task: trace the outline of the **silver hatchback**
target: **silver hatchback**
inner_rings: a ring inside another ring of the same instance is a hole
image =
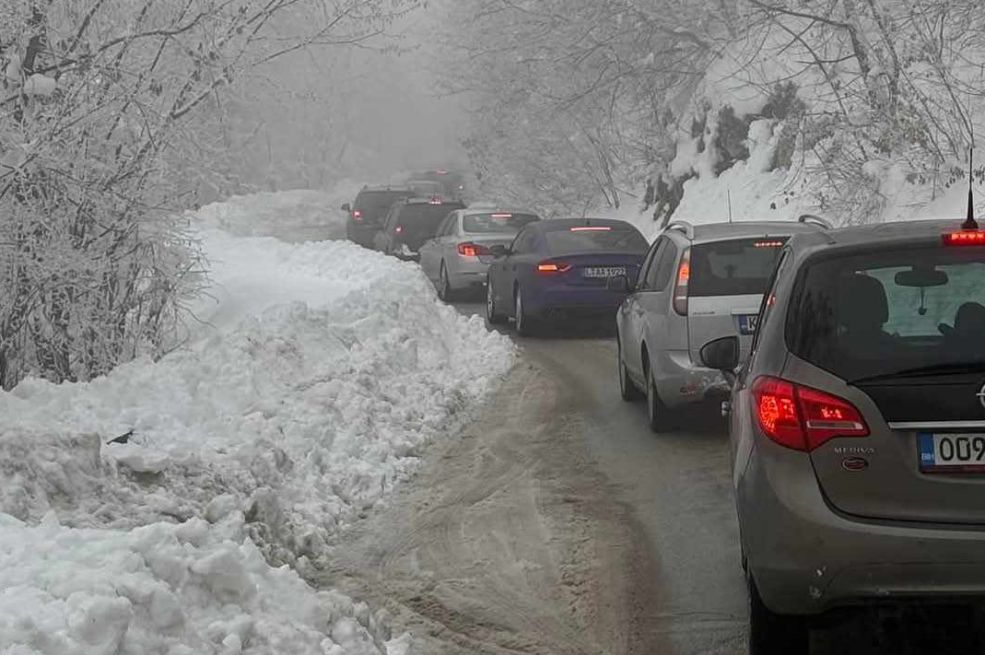
[[[705,343],[718,337],[738,335],[743,357],[749,350],[763,293],[779,252],[791,235],[804,232],[815,233],[827,228],[826,222],[807,216],[800,221],[719,223],[693,226],[683,222],[672,223],[660,234],[648,252],[638,279],[630,286],[632,291],[617,313],[618,373],[623,398],[628,401],[644,395],[647,400],[650,427],[657,432],[673,428],[676,408],[715,396],[724,397],[729,393],[719,373],[700,364],[699,349]]]
[[[752,653],[807,653],[809,617],[833,608],[873,603],[985,598],[985,231],[959,228],[955,222],[930,221],[851,228],[793,237],[784,248],[761,308],[759,326],[748,361],[739,371],[740,341],[734,336],[709,342],[702,350],[702,361],[734,380],[729,413],[734,490],[751,601]]]

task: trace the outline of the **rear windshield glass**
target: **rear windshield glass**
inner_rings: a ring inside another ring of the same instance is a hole
[[[544,233],[549,252],[554,255],[559,255],[595,252],[645,253],[648,248],[648,244],[643,236],[637,230],[630,228],[613,228],[609,229],[599,228],[589,229],[576,227],[568,229],[549,230]]]
[[[432,204],[410,204],[403,207],[400,211],[397,222],[402,226],[406,232],[417,234],[428,234],[433,235],[442,221],[453,211],[464,208],[463,205],[454,203]]]
[[[515,234],[524,226],[540,219],[535,215],[529,214],[502,212],[491,212],[493,213],[473,214],[466,215],[463,219],[463,226],[464,232],[474,234]]]
[[[392,205],[396,202],[411,195],[411,191],[363,191],[358,195],[353,207],[353,209],[363,212],[364,220],[371,221],[380,221]]]
[[[764,294],[786,236],[764,238],[733,240],[697,245],[692,248],[691,255],[688,295],[698,297]]]
[[[835,258],[811,265],[804,273],[788,317],[788,345],[796,355],[847,380],[855,380],[943,366],[973,364],[985,361],[985,249],[932,247]]]

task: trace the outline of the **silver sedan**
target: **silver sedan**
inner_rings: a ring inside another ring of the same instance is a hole
[[[460,292],[481,290],[485,285],[489,263],[494,259],[491,250],[494,246],[509,247],[517,233],[524,225],[539,220],[537,215],[529,211],[482,208],[453,211],[439,227],[435,235],[420,248],[420,264],[425,273],[436,286],[439,297],[447,301]]]

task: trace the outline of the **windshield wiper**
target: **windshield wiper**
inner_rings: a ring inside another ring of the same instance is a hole
[[[985,373],[985,360],[975,362],[956,362],[935,364],[892,372],[863,377],[849,381],[852,385],[863,383],[897,379],[929,377],[937,375],[955,375]]]

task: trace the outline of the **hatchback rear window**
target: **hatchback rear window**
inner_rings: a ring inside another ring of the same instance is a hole
[[[401,209],[397,218],[397,223],[403,226],[404,233],[408,234],[433,236],[441,222],[453,211],[464,208],[462,204],[451,203],[433,204],[421,203],[419,204],[408,204]]]
[[[471,234],[516,234],[524,225],[540,220],[536,215],[519,213],[500,212],[469,214],[463,218],[463,231]]]
[[[635,229],[594,227],[576,227],[574,228],[549,230],[544,233],[549,252],[554,255],[568,255],[593,252],[608,252],[645,253],[648,248],[648,244],[644,237]]]
[[[363,212],[364,220],[372,222],[377,222],[381,220],[392,205],[396,202],[412,195],[412,191],[364,191],[359,193],[354,204],[353,209]]]
[[[788,237],[771,237],[766,238],[730,240],[697,245],[692,248],[690,266],[689,295],[697,297],[750,295],[764,294],[782,247]]]
[[[985,249],[932,247],[836,257],[813,264],[802,275],[788,318],[788,345],[794,354],[851,382],[871,377],[941,370],[953,365],[971,365],[985,362]]]

